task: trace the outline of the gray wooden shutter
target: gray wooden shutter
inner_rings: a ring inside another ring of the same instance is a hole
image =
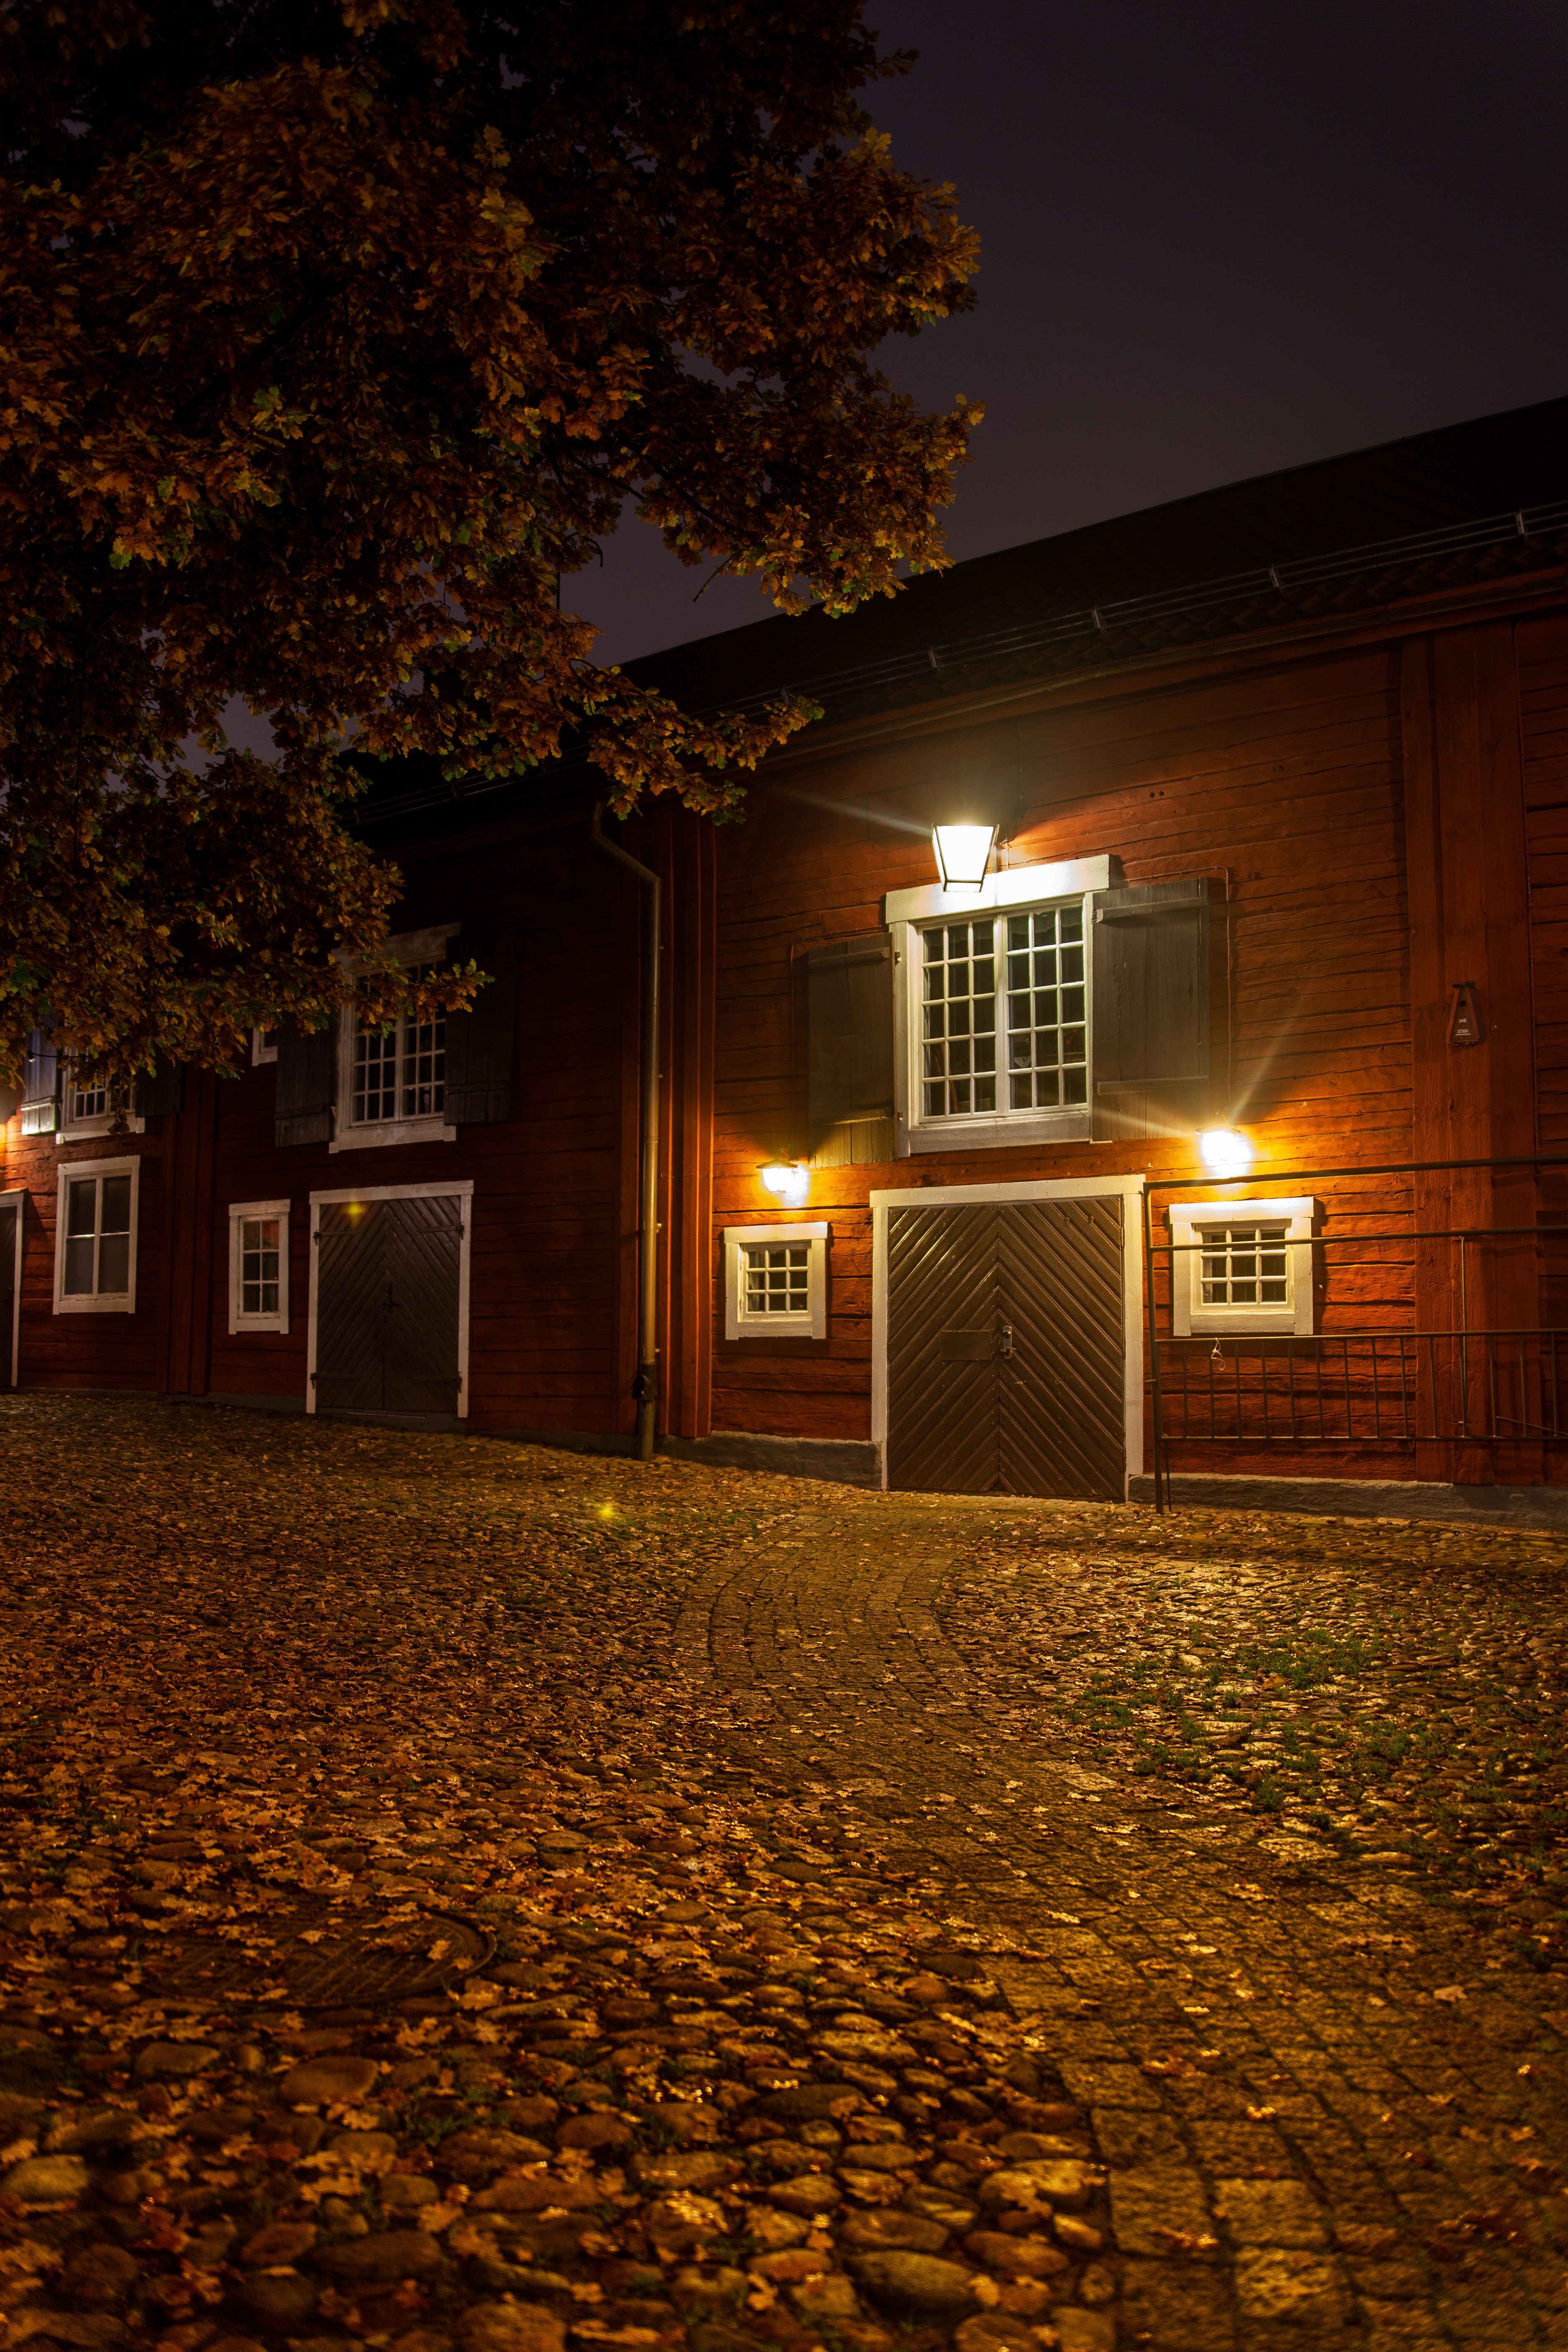
[[[807,954],[807,1139],[814,1166],[879,1163],[893,1157],[893,1017],[891,944],[884,935],[871,935],[811,949]]]
[[[1097,1139],[1190,1136],[1207,1113],[1210,1067],[1209,885],[1201,878],[1103,891],[1093,901],[1091,985],[1093,1116]]]
[[[446,1026],[445,1116],[452,1124],[495,1123],[510,1119],[516,1031],[516,933],[512,924],[466,921],[453,950],[454,961],[474,961],[491,977],[477,995],[471,1011],[447,1015]]]
[[[59,1071],[58,1052],[49,1028],[38,1027],[30,1034],[24,1071],[22,1098],[25,1134],[54,1132],[58,1125]]]
[[[337,1059],[338,1015],[334,1015],[323,1030],[303,1033],[290,1021],[279,1031],[276,1069],[275,1143],[281,1147],[329,1142],[331,1139]]]
[[[152,1073],[142,1073],[136,1078],[133,1090],[133,1108],[135,1115],[142,1118],[177,1113],[183,1108],[184,1071],[183,1064],[162,1060]]]

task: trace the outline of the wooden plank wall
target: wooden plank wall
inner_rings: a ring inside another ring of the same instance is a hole
[[[21,1138],[18,1120],[10,1125],[5,1183],[26,1188],[18,1372],[19,1385],[156,1393],[165,1388],[168,1342],[169,1208],[178,1120],[164,1115],[149,1120],[142,1134],[89,1139],[57,1147],[54,1137]],[[62,1165],[87,1167],[96,1160],[132,1157],[141,1160],[138,1218],[136,1307],[134,1313],[53,1313],[58,1171]]]
[[[951,730],[797,766],[757,795],[748,821],[720,836],[713,1263],[726,1225],[774,1220],[777,1211],[754,1177],[759,1160],[796,1151],[804,1035],[790,1021],[791,950],[879,928],[883,892],[933,879],[927,824],[956,779],[1015,776],[1026,814],[1014,863],[1115,852],[1134,884],[1209,873],[1229,895],[1233,1114],[1255,1135],[1265,1169],[1409,1158],[1411,1104],[1397,647],[1317,654],[1252,672],[1081,697],[1008,721]],[[807,1215],[830,1219],[830,1331],[826,1341],[726,1342],[714,1324],[713,1426],[859,1439],[869,1433],[871,1189],[1142,1170],[1163,1178],[1192,1168],[1190,1145],[1163,1142],[967,1150],[815,1173]],[[1410,1316],[1408,1244],[1342,1251],[1371,1263],[1329,1265],[1327,1325],[1394,1328]],[[1384,1226],[1390,1202],[1379,1186],[1334,1185],[1329,1229],[1337,1236]]]
[[[1530,943],[1533,1000],[1533,1036],[1538,1145],[1543,1151],[1568,1151],[1568,616],[1556,614],[1521,624],[1517,635],[1521,761],[1530,882]],[[1548,1326],[1568,1328],[1568,1234],[1543,1236],[1542,1250],[1542,1315]],[[1568,1171],[1544,1171],[1541,1188],[1541,1218],[1545,1226],[1568,1226]]]

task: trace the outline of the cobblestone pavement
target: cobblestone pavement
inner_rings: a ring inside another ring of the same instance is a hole
[[[1517,1532],[852,1493],[808,1482],[100,1399],[0,1399],[7,1475],[0,1634],[0,2352],[1240,2352],[1568,2344],[1563,1543]]]
[[[1117,2341],[1183,2352],[1285,2344],[1567,2344],[1567,1980],[1562,1949],[1560,1669],[1565,1654],[1560,1546],[1510,1536],[1188,1512],[1160,1527],[1151,1514],[888,1496],[801,1511],[787,1531],[704,1574],[680,1621],[689,1657],[724,1702],[734,1759],[814,1801],[824,1824],[862,1822],[954,1917],[1029,1949],[991,1964],[1033,2042],[1089,2114],[1110,2184]],[[1321,1764],[1280,1781],[1281,1728],[1293,1746],[1329,1728],[1352,1757],[1329,1756],[1330,1813]],[[1425,1734],[1426,1753],[1479,1784],[1473,1802],[1405,1760]],[[1504,1794],[1497,1759],[1544,1771]]]

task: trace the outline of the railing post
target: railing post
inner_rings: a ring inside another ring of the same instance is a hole
[[[1149,1189],[1146,1181],[1141,1194],[1146,1308],[1151,1370],[1151,1436],[1155,1511],[1163,1517],[1167,1507],[1162,1492],[1163,1437],[1163,1411],[1161,1372],[1154,1280],[1152,1230]]]

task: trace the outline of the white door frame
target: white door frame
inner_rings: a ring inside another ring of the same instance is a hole
[[[307,1413],[315,1414],[318,1324],[320,1210],[325,1205],[457,1196],[467,1202],[460,1229],[458,1326],[458,1418],[466,1417],[468,1408],[469,1295],[473,1179],[383,1186],[354,1186],[310,1192],[310,1265],[307,1359]]]
[[[1010,1181],[981,1185],[913,1186],[870,1192],[873,1223],[872,1307],[872,1439],[878,1450],[881,1486],[887,1488],[888,1340],[889,1304],[888,1216],[889,1210],[972,1204],[994,1206],[1025,1202],[1118,1198],[1123,1201],[1124,1433],[1127,1477],[1142,1475],[1143,1464],[1143,1261],[1141,1205],[1146,1180],[1141,1175]]]
[[[0,1342],[8,1348],[9,1386],[14,1389],[19,1381],[19,1341],[22,1299],[22,1283],[26,1209],[29,1196],[26,1187],[0,1188],[0,1207],[12,1201],[16,1204],[17,1213],[16,1217],[13,1307],[11,1330],[7,1338]]]

